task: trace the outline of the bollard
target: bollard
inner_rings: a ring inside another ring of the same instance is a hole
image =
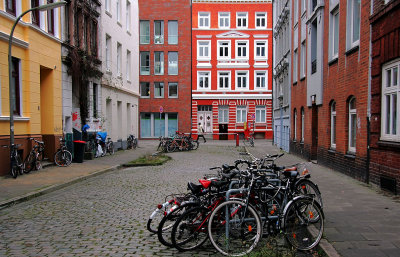
[[[239,146],[239,134],[236,134],[236,146]]]

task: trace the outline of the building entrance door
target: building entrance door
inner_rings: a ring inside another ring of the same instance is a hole
[[[318,109],[316,105],[314,103],[312,106],[312,137],[311,156],[311,160],[317,160],[318,144]]]
[[[228,133],[228,124],[219,124],[219,133]],[[219,140],[228,140],[228,135],[226,134],[220,134],[219,136]]]
[[[207,111],[203,112],[198,112],[198,121],[197,123],[199,128],[201,124],[204,129],[205,133],[212,133],[212,112],[210,111]]]

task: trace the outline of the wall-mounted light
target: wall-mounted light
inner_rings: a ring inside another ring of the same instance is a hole
[[[312,104],[315,104],[316,99],[316,95],[314,94],[315,95],[311,95],[311,100]]]

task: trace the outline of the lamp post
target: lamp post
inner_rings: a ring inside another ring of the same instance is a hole
[[[13,34],[16,26],[22,17],[26,14],[30,12],[38,10],[41,11],[45,11],[56,8],[60,7],[67,4],[68,3],[64,1],[61,1],[57,2],[44,5],[39,6],[29,9],[18,16],[12,27],[9,38],[8,54],[9,82],[9,87],[10,115],[10,155],[11,153],[12,145],[14,145],[14,107],[15,97],[14,88],[12,85],[12,56],[11,52],[12,48]],[[11,160],[11,164],[12,166],[12,162]]]

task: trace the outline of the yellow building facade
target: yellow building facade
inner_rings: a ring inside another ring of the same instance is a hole
[[[15,144],[22,144],[21,151],[24,158],[29,152],[33,144],[29,137],[44,141],[46,146],[45,156],[52,160],[59,143],[59,138],[62,134],[62,92],[61,69],[61,14],[63,7],[47,11],[30,13],[26,14],[15,28],[12,49],[13,84],[16,94],[14,118]],[[8,51],[8,40],[12,26],[18,16],[23,12],[31,8],[31,4],[45,4],[43,0],[32,1],[28,0],[15,0],[11,1],[0,1],[0,83],[1,87],[0,96],[0,145],[6,145],[10,144],[9,97]],[[0,147],[0,175],[6,175],[9,171],[9,149]]]

